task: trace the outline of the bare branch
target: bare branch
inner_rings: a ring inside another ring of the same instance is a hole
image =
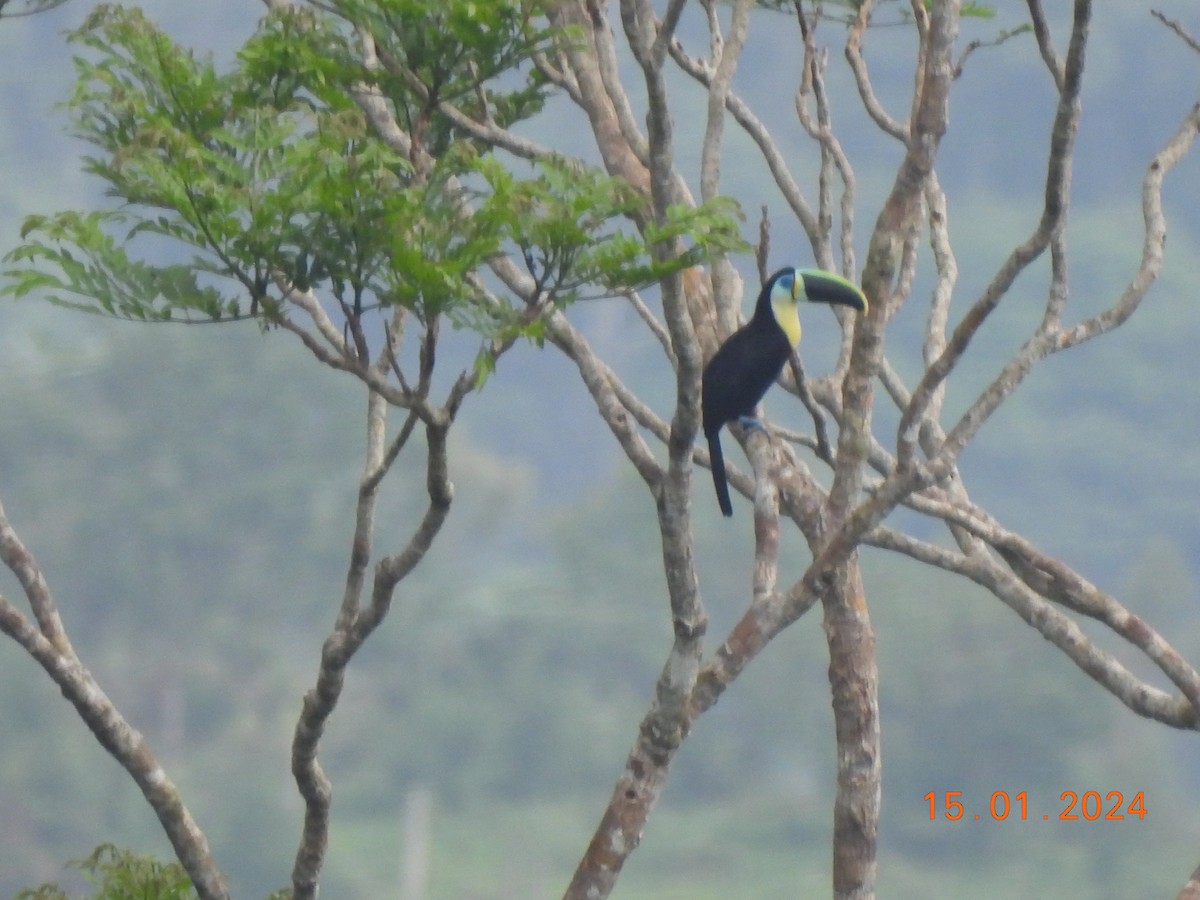
[[[178,790],[159,763],[144,738],[124,718],[71,648],[46,580],[31,554],[26,550],[0,504],[0,559],[17,577],[32,608],[36,611],[39,627],[35,628],[6,597],[0,594],[0,629],[20,645],[49,675],[104,749],[130,774],[154,812],[201,900],[228,900],[229,893],[205,837],[185,805]]]
[[[814,450],[818,458],[832,467],[834,463],[832,448],[829,440],[826,420],[824,414],[813,395],[805,376],[801,359],[797,351],[793,350],[789,362],[797,393],[813,420],[815,440]]]
[[[629,290],[622,293],[627,300],[662,348],[665,356],[670,363],[673,369],[678,367],[670,341],[670,336],[667,330],[641,298],[637,291]]]
[[[1054,47],[1052,38],[1040,0],[1026,0],[1029,10],[1035,38],[1042,57],[1055,82],[1056,87],[1060,94],[1065,92],[1065,77],[1063,65]]]
[[[921,78],[920,103],[916,109],[904,159],[874,229],[863,275],[863,287],[871,302],[868,315],[858,317],[850,368],[843,388],[844,408],[839,439],[838,466],[829,499],[836,519],[842,517],[850,507],[861,485],[861,462],[869,446],[870,412],[873,397],[872,382],[882,360],[883,329],[893,310],[898,274],[903,290],[906,248],[913,248],[914,231],[923,203],[926,182],[933,170],[937,150],[948,123],[948,97],[952,76],[950,58],[958,24],[956,4],[938,4],[933,10]],[[925,396],[920,408],[922,412],[929,398]],[[901,466],[908,461],[901,455]]]
[[[607,39],[605,18],[596,0],[576,0],[563,0],[550,8],[551,23],[557,28],[573,28],[585,34],[585,41],[568,41],[562,51],[577,90],[576,100],[588,117],[597,146],[608,172],[621,177],[637,189],[649,192],[649,176],[647,162],[650,153],[641,146],[641,141],[632,144],[625,132],[630,128],[632,117],[619,112],[620,102],[615,103],[609,92],[610,86],[617,83],[606,79],[600,61],[606,54],[598,48]]]
[[[1052,234],[1049,246],[1051,271],[1050,283],[1046,305],[1040,330],[1048,332],[1060,329],[1062,316],[1069,297],[1066,234],[1066,228],[1061,226]]]
[[[712,74],[708,84],[707,112],[704,135],[701,146],[700,190],[702,199],[711,200],[719,194],[721,142],[725,119],[725,105],[747,31],[751,0],[736,0],[733,7],[728,37],[721,39],[712,5],[708,4],[713,51]]]
[[[955,528],[965,530],[972,538],[993,548],[1023,584],[1015,589],[1009,574],[1001,571],[986,553],[977,552],[976,545],[964,544],[964,553],[958,554],[923,543],[893,531],[876,528],[868,538],[869,542],[967,577],[984,586],[1055,643],[1100,684],[1141,715],[1160,719],[1167,714],[1175,727],[1191,728],[1200,722],[1200,673],[1196,672],[1168,642],[1146,622],[1065,565],[1036,549],[1029,541],[1003,527],[980,508],[961,497],[955,498],[934,489],[910,496],[905,503],[917,512],[941,518]],[[1053,622],[1047,622],[1046,599],[1100,622],[1145,654],[1177,686],[1194,711],[1190,720],[1164,711],[1169,706],[1165,695],[1136,678],[1110,656],[1091,644],[1081,648],[1077,627],[1059,612]],[[1142,697],[1156,698],[1143,704]]]
[[[899,465],[904,466],[910,463],[916,444],[917,431],[928,410],[936,389],[946,378],[964,354],[971,340],[1011,287],[1017,276],[1044,251],[1066,215],[1074,144],[1081,109],[1079,100],[1091,7],[1089,0],[1076,0],[1074,23],[1061,94],[1051,134],[1044,203],[1039,223],[1032,234],[1012,251],[983,293],[955,328],[944,351],[925,371],[908,407],[902,414],[897,439]],[[961,434],[974,429],[965,417],[958,427]],[[947,456],[953,458],[956,450],[947,446]]]
[[[908,127],[894,118],[885,110],[875,94],[866,63],[862,53],[862,40],[869,22],[872,3],[868,0],[858,6],[857,13],[848,33],[844,53],[855,79],[859,95],[868,114],[878,127],[886,134],[905,144],[908,139]]]
[[[818,592],[828,586],[810,570],[785,593],[777,592],[774,581],[756,580],[751,583],[754,589],[748,607],[712,657],[701,669],[690,702],[690,720],[694,720],[714,705],[728,687],[777,634],[811,608],[820,599]],[[770,479],[778,488],[777,495],[784,512],[800,529],[812,547],[819,547],[825,532],[824,509],[825,491],[813,480],[805,465],[786,455],[779,466],[772,466]],[[756,493],[756,559],[765,566],[771,547],[759,543]],[[738,487],[745,492],[756,491],[763,479],[755,477],[755,484]],[[756,443],[748,452],[758,452]]]
[[[821,149],[821,165],[819,171],[819,241],[814,241],[815,258],[819,266],[831,270],[835,268],[828,242],[832,231],[831,192],[832,170],[836,169],[841,184],[839,246],[842,259],[841,272],[852,280],[856,274],[853,232],[856,178],[840,142],[833,133],[831,112],[824,82],[825,53],[816,49],[815,29],[809,25],[799,2],[796,3],[797,16],[805,48],[805,60],[801,85],[796,95],[795,104],[798,118],[808,134],[817,141]],[[816,122],[809,113],[806,100],[811,92],[816,106]]]
[[[881,779],[878,710],[878,675],[875,658],[874,637],[855,552],[861,538],[929,475],[912,466],[892,473],[865,501],[856,504],[863,480],[863,466],[869,455],[874,379],[881,365],[884,328],[895,307],[897,266],[903,271],[906,248],[912,248],[925,190],[948,119],[948,97],[952,76],[950,57],[957,32],[959,7],[954,3],[935,3],[926,25],[924,3],[913,2],[921,39],[911,128],[906,153],[872,235],[863,277],[864,290],[871,302],[868,314],[857,318],[850,363],[842,388],[843,401],[834,478],[825,507],[829,534],[805,576],[783,604],[785,619],[799,613],[813,596],[821,598],[831,663],[829,671],[837,741],[837,797],[834,808],[834,894],[839,897],[868,896],[874,894]]]
[[[813,244],[815,254],[820,228],[818,218],[805,199],[782,153],[769,130],[737,93],[731,90],[726,97],[726,108],[741,128],[757,145],[781,193]],[[708,69],[687,55],[677,43],[670,47],[672,58],[683,71],[706,87],[710,85],[712,74]]]
[[[935,173],[931,173],[926,187],[925,198],[928,216],[929,232],[936,273],[936,279],[926,326],[923,348],[924,364],[930,367],[944,351],[946,344],[946,330],[949,317],[949,309],[958,275],[957,261],[949,237],[949,225],[946,198]],[[934,421],[938,418],[945,386],[939,385],[930,399],[929,415]]]
[[[399,582],[411,572],[427,552],[447,516],[453,495],[447,471],[446,436],[449,425],[426,425],[428,508],[402,552],[384,558],[377,564],[369,605],[361,606],[365,570],[371,554],[374,508],[381,480],[381,470],[390,465],[389,455],[400,448],[400,438],[389,448],[385,442],[386,403],[376,392],[370,392],[368,406],[368,445],[356,509],[356,524],[344,597],[333,631],[323,645],[316,685],[306,693],[293,738],[292,771],[305,804],[304,826],[292,873],[293,894],[298,898],[315,898],[327,846],[332,787],[316,756],[326,723],[340,699],[349,662],[388,613]],[[411,417],[404,427],[411,430]]]
[[[767,598],[774,594],[777,580],[780,534],[778,492],[775,482],[775,455],[770,437],[765,432],[756,432],[746,443],[755,477],[754,512],[755,553],[752,571],[752,598]]]
[[[711,2],[706,4],[709,22],[713,59],[708,68],[713,73],[708,86],[707,111],[704,134],[701,145],[700,195],[705,202],[715,199],[719,195],[721,148],[726,115],[725,108],[731,84],[748,29],[749,14],[753,4],[750,0],[736,0],[732,9],[728,36],[722,38],[715,7]],[[740,277],[725,256],[712,260],[711,277],[713,294],[723,326],[729,326],[734,306],[730,299],[741,297]]]
[[[560,312],[553,312],[548,319],[549,334],[552,340],[575,364],[596,405],[598,411],[645,482],[656,494],[660,491],[665,472],[631,422],[625,406],[614,391],[608,370],[595,355],[586,340]]]
[[[1138,308],[1161,269],[1166,237],[1166,222],[1162,207],[1162,190],[1165,177],[1178,162],[1190,151],[1200,131],[1200,102],[1191,108],[1178,128],[1148,165],[1142,188],[1142,206],[1145,226],[1141,259],[1137,272],[1116,302],[1110,308],[1064,332],[1057,349],[1073,346],[1112,330],[1126,321]]]
[[[41,635],[62,655],[69,658],[75,655],[48,585],[34,557],[21,540],[8,518],[2,503],[0,503],[0,559],[17,578],[25,594],[38,625]]]
[[[676,28],[687,0],[669,0],[667,9],[657,28],[653,46],[649,48],[656,67],[661,67],[666,55],[668,45],[674,42]],[[649,4],[645,4],[640,7],[647,19],[652,8]]]
[[[621,133],[633,153],[643,165],[648,165],[649,152],[646,138],[639,126],[632,110],[630,102],[622,84],[616,47],[611,29],[598,25],[590,31],[595,47],[594,62],[606,95],[610,103]],[[592,20],[598,23],[603,22],[604,18],[597,0],[589,0]]]
[[[638,735],[600,823],[566,891],[569,898],[607,897],[626,858],[637,846],[646,817],[657,800],[673,755],[686,734],[688,702],[698,670],[707,621],[692,557],[690,478],[694,438],[699,428],[699,387],[702,356],[693,319],[705,319],[711,312],[692,303],[699,293],[688,287],[694,272],[667,278],[662,285],[664,318],[676,360],[676,404],[667,443],[669,463],[664,471],[654,462],[641,437],[628,424],[626,410],[618,403],[609,382],[590,358],[590,349],[559,313],[550,317],[553,339],[576,363],[606,422],[654,492],[674,635],[673,643],[657,683],[655,698],[642,721]],[[671,204],[689,201],[683,181],[674,170],[671,114],[662,66],[684,3],[680,0],[670,0],[662,21],[658,23],[649,0],[620,0],[621,19],[630,48],[642,70],[647,99],[648,187],[656,221],[665,221]],[[656,258],[669,259],[681,251],[677,241],[651,248]],[[584,71],[594,68],[594,62],[578,51],[574,58]],[[588,111],[594,122],[604,122],[611,114],[602,108]],[[623,156],[630,154],[628,148],[613,148]]]
[[[1155,10],[1151,10],[1151,15],[1157,19],[1173,31],[1193,50],[1200,53],[1200,41],[1195,37],[1178,21],[1167,17],[1162,12]]]
[[[578,85],[568,67],[559,60],[552,63],[547,53],[538,51],[533,55],[532,60],[537,70],[552,84],[561,90],[577,105],[583,105]]]
[[[1025,33],[1030,30],[1030,26],[1021,26],[1016,28],[1003,30],[990,40],[976,39],[969,42],[960,55],[954,67],[954,78],[958,79],[962,76],[966,63],[970,56],[979,50],[985,48],[997,47],[1015,37]]]
[[[364,640],[384,618],[391,604],[395,589],[399,582],[414,570],[430,547],[446,518],[453,498],[453,486],[448,478],[447,427],[427,427],[427,463],[426,486],[429,502],[426,512],[406,547],[399,553],[384,557],[377,566],[370,605],[355,624],[356,631]]]
[[[1177,896],[1176,900],[1200,900],[1200,867],[1196,868],[1191,875],[1188,881]]]
[[[316,328],[317,332],[325,341],[330,349],[345,361],[351,358],[341,330],[334,325],[316,295],[310,290],[301,290],[282,279],[277,279],[277,284],[286,302],[303,311]]]
[[[1166,640],[1143,619],[1061,563],[1041,553],[1019,536],[1014,535],[997,549],[1016,574],[1033,589],[1043,596],[1090,616],[1106,625],[1115,633],[1143,652],[1176,686],[1193,707],[1193,722],[1200,722],[1200,676]]]
[[[1038,361],[1050,354],[1084,342],[1118,327],[1137,310],[1161,269],[1166,236],[1166,224],[1161,205],[1162,187],[1165,176],[1193,145],[1200,130],[1200,103],[1191,109],[1178,129],[1148,166],[1142,192],[1145,229],[1141,262],[1132,280],[1115,303],[1105,311],[1067,330],[1045,330],[1055,321],[1054,312],[1062,307],[1065,290],[1061,258],[1055,265],[1047,315],[1044,325],[1005,366],[997,377],[948,433],[940,453],[953,460],[1005,398],[1021,383]]]
[[[825,512],[825,494],[802,468],[780,474],[781,498],[788,515],[802,530],[815,551],[813,561],[805,573],[784,592],[756,593],[746,611],[709,662],[701,670],[691,702],[693,719],[712,706],[725,690],[772,639],[825,598],[844,596],[854,585],[838,585],[835,571],[848,563],[857,543],[868,533],[873,534],[883,516],[918,485],[911,476],[893,477],[878,488],[872,500],[862,506],[834,532],[829,533]],[[870,626],[861,617],[866,610],[856,609],[849,614],[855,621],[854,629]],[[867,641],[866,635],[856,635],[852,640]]]
[[[754,510],[755,554],[752,575],[752,598],[748,609],[709,662],[702,666],[689,702],[689,723],[710,708],[737,676],[779,630],[767,627],[768,611],[778,608],[780,599],[776,588],[779,543],[778,491],[775,484],[776,466],[770,439],[764,433],[755,432],[746,443],[755,473]]]
[[[1068,616],[1040,597],[1014,574],[1001,568],[983,555],[962,556],[910,538],[901,544],[893,540],[894,536],[877,529],[868,538],[874,545],[899,550],[915,558],[967,577],[986,588],[1059,649],[1089,676],[1136,714],[1178,728],[1194,730],[1200,722],[1193,704],[1183,696],[1175,697],[1140,680],[1114,658],[1102,652]]]
[[[759,285],[765,284],[769,276],[770,238],[770,221],[768,211],[768,207],[764,204],[761,208],[759,228],[759,239],[755,247],[755,259]]]
[[[47,11],[63,4],[67,0],[26,0],[27,8],[4,11],[10,0],[0,0],[0,18],[9,19],[24,17]]]

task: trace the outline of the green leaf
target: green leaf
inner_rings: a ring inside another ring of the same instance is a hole
[[[225,320],[255,316],[268,323],[281,315],[275,284],[292,285],[330,302],[336,317],[399,304],[425,323],[442,317],[487,339],[543,338],[520,300],[490,295],[477,275],[499,253],[522,259],[539,290],[539,301],[556,307],[645,285],[718,254],[743,250],[735,207],[728,200],[673,210],[655,224],[647,198],[625,182],[574,160],[556,157],[513,171],[440,118],[439,99],[508,121],[536,110],[545,86],[526,62],[551,39],[536,3],[519,0],[492,3],[340,0],[350,25],[304,7],[270,12],[228,72],[176,44],[136,10],[99,6],[73,37],[83,48],[72,106],[76,131],[96,148],[85,167],[104,182],[120,209],[30,217],[22,228],[22,243],[7,258],[5,296],[44,296],[53,303],[111,316],[149,321]],[[401,116],[416,116],[432,162],[419,166],[376,134],[351,96],[372,78]],[[371,28],[388,63],[381,72],[366,72],[356,60],[355,26]]]

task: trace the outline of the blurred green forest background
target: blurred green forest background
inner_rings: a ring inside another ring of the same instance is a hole
[[[286,882],[303,812],[287,767],[292,727],[341,594],[362,445],[363,391],[348,378],[321,368],[289,336],[236,325],[181,327],[109,323],[34,302],[0,305],[0,498],[46,573],[79,654],[179,782],[239,897],[261,896]],[[430,898],[530,898],[560,894],[603,809],[670,642],[653,512],[565,360],[525,345],[509,355],[451,432],[456,505],[429,558],[403,586],[391,618],[355,662],[322,754],[334,786],[334,827],[323,895],[337,899],[394,896],[400,876],[405,804],[431,797]],[[1200,769],[1194,738],[1135,718],[995,600],[962,582],[877,553],[865,561],[880,650],[885,761],[881,897],[1151,897],[1175,892],[1198,861]],[[1045,363],[964,456],[964,478],[977,501],[1120,597],[1194,661],[1200,659],[1199,354],[1200,159],[1190,158],[1168,179],[1168,265],[1142,311],[1115,335]],[[820,619],[812,613],[781,637],[698,727],[615,894],[620,898],[763,898],[827,895],[833,744]],[[1097,5],[1071,218],[1072,310],[1079,317],[1113,301],[1140,252],[1139,186],[1145,163],[1195,98],[1200,59],[1135,3]],[[0,896],[53,877],[104,840],[169,856],[150,810],[33,662],[4,642],[0,664]],[[960,268],[959,309],[976,294],[1039,211],[1052,86],[1029,36],[974,54],[958,84],[940,166]],[[0,251],[14,245],[23,215],[101,202],[65,132],[71,51],[62,37],[92,6],[74,1],[48,14],[0,23]],[[748,516],[723,521],[698,472],[697,544],[714,648],[747,600],[752,547]],[[571,312],[621,375],[664,408],[674,392],[655,345],[624,305],[594,302]],[[860,113],[836,48],[839,28],[825,26],[839,131],[860,176],[859,222],[870,223],[900,154]],[[799,169],[816,156],[789,112],[796,60],[792,28],[766,15],[754,22],[738,84],[781,83],[763,117],[792,134]],[[951,412],[988,381],[1042,312],[1044,285],[1027,275],[972,349],[947,405]],[[253,27],[259,3],[142,4],[177,36],[227,59]],[[868,48],[881,98],[899,112],[910,88],[911,40],[897,27],[872,33]],[[1056,822],[1062,791],[1146,792],[1144,820]],[[731,133],[724,185],[752,214],[771,197],[758,158]],[[398,546],[420,509],[421,478],[398,478],[385,498],[378,544]],[[921,285],[893,332],[896,367],[910,379],[918,369]],[[810,371],[828,366],[832,322],[810,315],[803,350]],[[805,246],[777,209],[772,264],[808,264]],[[1028,792],[1029,820],[989,821],[992,792]],[[965,821],[929,820],[928,792],[963,791]],[[1017,4],[999,4],[997,20],[966,23],[964,41],[1016,23]],[[766,401],[772,419],[803,427],[803,410],[779,392]],[[1156,7],[1198,28],[1193,0],[1162,0]],[[801,573],[808,553],[793,535],[788,572]],[[1070,4],[1046,3],[1061,31]],[[0,590],[16,600],[21,591],[5,571]],[[686,105],[675,113],[681,134],[691,126]]]

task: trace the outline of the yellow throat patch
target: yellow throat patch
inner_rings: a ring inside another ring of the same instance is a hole
[[[798,305],[797,300],[785,292],[773,293],[771,300],[772,310],[776,321],[784,332],[792,348],[798,347],[801,335],[801,326],[798,314]]]

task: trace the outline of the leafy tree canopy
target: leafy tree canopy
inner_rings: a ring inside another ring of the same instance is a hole
[[[625,182],[563,155],[543,155],[528,163],[500,157],[457,129],[438,104],[448,99],[506,126],[540,111],[546,84],[527,61],[551,39],[532,2],[426,4],[404,0],[382,3],[339,2],[342,22],[301,9],[273,10],[227,72],[179,46],[138,11],[108,5],[98,8],[71,38],[90,52],[77,60],[78,82],[70,107],[78,134],[101,151],[86,162],[121,205],[99,211],[30,217],[22,227],[23,244],[8,255],[9,295],[44,293],[55,303],[121,318],[152,321],[229,320],[255,316],[266,326],[285,314],[278,299],[292,290],[333,297],[346,317],[379,307],[403,306],[424,322],[441,315],[490,339],[539,335],[538,318],[498,297],[476,272],[501,252],[523,259],[547,307],[645,285],[718,252],[742,249],[735,204],[723,198],[696,208],[678,208],[641,232],[631,224],[650,220],[649,201]],[[379,139],[356,97],[386,97],[413,136],[401,143]],[[379,67],[366,67],[356,47],[355,23],[374,33]],[[684,249],[668,261],[653,248],[667,240]]]

